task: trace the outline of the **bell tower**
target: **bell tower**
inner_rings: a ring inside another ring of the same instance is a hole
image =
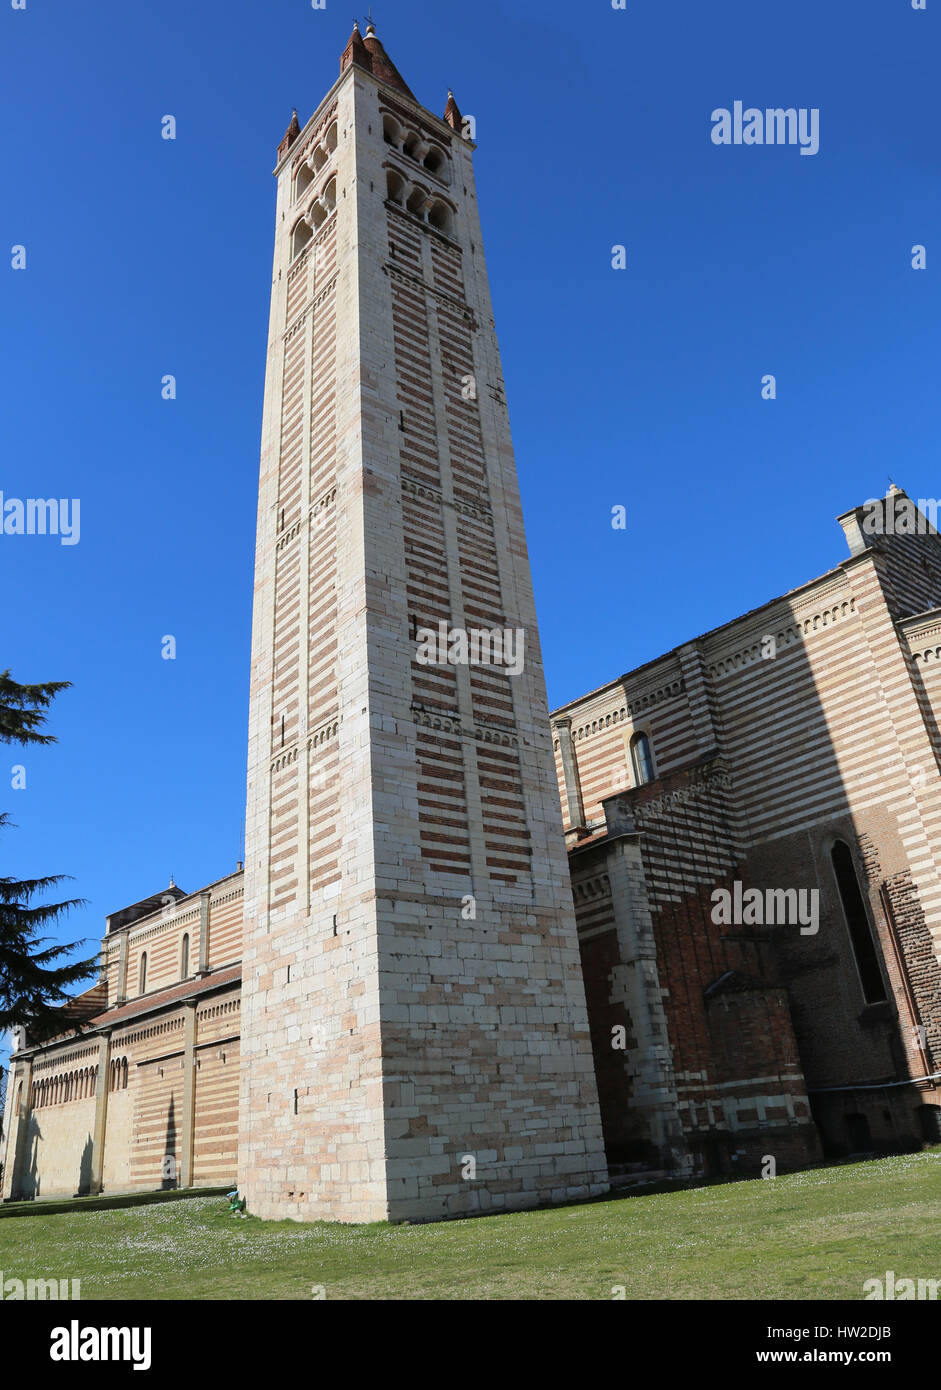
[[[239,1186],[256,1216],[313,1220],[435,1219],[601,1193],[607,1177],[527,551],[475,191],[472,138],[451,93],[442,119],[419,105],[370,25],[364,36],[354,27],[333,86],[302,130],[295,114],[278,151],[276,229],[262,438],[254,600],[246,837]]]

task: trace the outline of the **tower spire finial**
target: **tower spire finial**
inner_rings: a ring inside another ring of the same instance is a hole
[[[288,151],[300,132],[300,126],[297,113],[297,109],[293,107],[292,118],[279,146],[278,145],[277,157],[279,161]]]
[[[448,93],[448,98],[443,118],[454,130],[460,132],[462,127],[462,116],[454,97],[453,91],[449,88]]]

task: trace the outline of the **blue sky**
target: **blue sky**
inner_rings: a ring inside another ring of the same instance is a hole
[[[917,12],[908,0],[629,0],[623,13],[604,1],[454,5],[375,1],[377,32],[419,99],[440,114],[449,88],[477,122],[479,198],[521,483],[551,703],[557,705],[835,565],[848,553],[834,515],[898,482],[915,496],[939,497],[938,439],[941,207],[938,120],[940,0]],[[333,0],[316,12],[307,0],[39,3],[17,11],[0,5],[3,225],[0,301],[6,351],[0,385],[3,431],[0,489],[7,497],[79,497],[81,542],[0,535],[0,663],[21,680],[72,679],[51,715],[58,746],[4,759],[27,766],[27,786],[0,797],[18,825],[0,841],[0,874],[70,873],[89,906],[65,923],[62,939],[100,936],[104,915],[175,880],[190,891],[235,868],[243,809],[254,524],[274,209],[273,155],[295,104],[304,122],[335,78],[355,11]],[[709,115],[734,103],[820,109],[820,153],[806,158],[794,147],[714,147]],[[7,247],[26,245],[27,269],[12,271]],[[611,269],[612,245],[627,246],[628,270]],[[178,399],[161,400],[163,374],[177,376]],[[913,244],[927,245],[927,270],[911,269]],[[161,660],[162,635],[177,637],[177,660]],[[164,114],[177,117],[177,140],[159,138]],[[764,374],[777,376],[777,400],[760,399]],[[612,506],[627,507],[626,530],[610,528]]]

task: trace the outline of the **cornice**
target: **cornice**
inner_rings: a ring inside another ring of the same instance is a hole
[[[472,727],[463,725],[459,715],[445,713],[423,707],[413,702],[411,709],[411,715],[416,725],[441,731],[463,739],[509,747],[518,748],[520,741],[517,734],[503,726],[491,725],[479,719],[475,719]]]
[[[329,279],[323,283],[323,287],[319,290],[314,298],[310,300],[282,333],[282,342],[285,347],[300,331],[307,320],[335,290],[339,276],[339,269],[335,268]],[[306,268],[303,258],[296,269]],[[304,256],[314,243],[309,243],[305,251]]]
[[[279,552],[284,549],[299,536],[306,524],[308,526],[335,504],[338,487],[334,484],[314,502],[310,505],[306,518],[300,518],[276,537],[275,548]]]
[[[432,296],[452,309],[467,321],[475,333],[480,331],[479,323],[471,308],[465,302],[438,289],[419,276],[404,270],[390,262],[386,262],[383,267],[384,272],[393,280],[408,284],[424,293]],[[438,237],[442,236],[437,230],[415,220],[415,225],[428,230]],[[446,238],[442,238],[446,245],[451,246],[458,245]],[[400,212],[392,203],[386,205]]]
[[[340,720],[338,714],[334,713],[320,723],[305,739],[308,753],[337,738]],[[296,762],[302,745],[305,740],[297,740],[290,748],[281,751],[271,760],[270,769],[272,773],[280,771]]]
[[[578,712],[572,712],[572,706],[565,706],[565,714],[560,711],[552,716],[553,725],[563,719],[571,720],[571,735],[574,742],[581,742],[620,724],[629,725],[641,712],[667,700],[676,698],[685,692],[685,683],[680,676],[671,681],[641,688],[625,699],[624,703],[614,710],[601,714],[596,718],[578,723]],[[621,686],[622,694],[627,695],[626,688]]]
[[[419,482],[409,476],[403,474],[401,481],[402,490],[434,502],[441,507],[447,506],[476,521],[482,521],[493,527],[493,512],[488,508],[458,499],[450,500],[445,498],[441,490],[423,482]]]
[[[857,614],[855,596],[847,594],[844,586],[832,585],[824,593],[813,595],[815,602],[805,602],[781,611],[780,617],[769,611],[763,624],[754,627],[746,640],[738,633],[736,643],[725,646],[720,651],[711,653],[707,668],[709,680],[715,680],[768,659],[762,656],[763,639],[769,635],[775,638],[777,651],[803,642],[817,633]],[[820,599],[828,600],[839,595],[838,601],[821,603]]]
[[[611,888],[609,875],[606,871],[589,873],[585,877],[572,880],[572,893],[576,905],[590,903],[611,898]]]
[[[896,627],[908,646],[912,657],[917,663],[941,662],[941,608],[937,608],[901,619],[897,622]]]

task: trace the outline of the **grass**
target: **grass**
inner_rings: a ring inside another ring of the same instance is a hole
[[[63,1212],[72,1213],[77,1211],[110,1210],[118,1208],[149,1205],[177,1200],[184,1200],[197,1196],[222,1195],[232,1190],[235,1184],[231,1183],[226,1186],[215,1188],[197,1188],[142,1192],[104,1196],[85,1196],[68,1199],[43,1200],[40,1208],[35,1201],[5,1202],[0,1208],[0,1219],[28,1216],[35,1216],[40,1209],[44,1215]]]
[[[206,1197],[147,1207],[31,1215],[0,1223],[0,1265],[4,1278],[82,1278],[82,1299],[310,1299],[313,1285],[324,1286],[327,1299],[611,1299],[614,1286],[624,1285],[627,1299],[863,1299],[863,1281],[894,1269],[897,1277],[941,1278],[941,1251],[936,1233],[941,1212],[941,1148],[761,1180],[521,1213],[418,1226],[271,1223],[229,1216],[224,1198]]]

